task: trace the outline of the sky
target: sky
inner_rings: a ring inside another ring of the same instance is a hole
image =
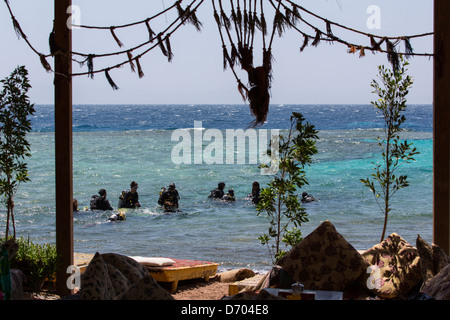
[[[205,0],[196,15],[203,24],[201,33],[188,23],[170,37],[174,58],[170,64],[157,47],[139,60],[145,75],[142,79],[130,70],[129,64],[109,72],[119,89],[113,91],[102,73],[96,74],[92,80],[86,76],[78,76],[73,78],[73,104],[244,104],[231,69],[223,70],[222,45],[216,24],[213,18],[211,1]],[[376,78],[379,64],[389,65],[386,54],[366,52],[366,57],[348,53],[346,45],[321,42],[317,47],[308,46],[300,53],[303,37],[294,30],[287,30],[282,37],[274,36],[273,51],[274,58],[271,104],[368,104],[377,98],[372,92],[371,81]],[[403,36],[433,32],[433,0],[294,0],[300,5],[327,19],[364,32],[384,36]],[[19,64],[27,67],[32,88],[29,93],[32,102],[38,104],[54,104],[53,74],[45,71],[40,64],[39,57],[15,34],[6,4],[2,1],[0,5],[1,55],[0,78],[6,78]],[[76,6],[75,18],[81,25],[108,26],[119,25],[145,19],[172,5],[174,0],[73,0],[72,4]],[[53,0],[9,0],[13,12],[32,45],[40,52],[49,54],[48,39],[54,19]],[[410,104],[432,104],[433,62],[429,57],[416,56],[410,59],[408,74],[413,77],[414,83],[407,98]],[[73,29],[73,51],[98,54],[121,50],[108,30]],[[142,25],[138,27],[116,30],[117,37],[129,48],[146,41],[149,35]],[[350,33],[333,25],[333,34],[350,42],[370,45],[369,38]],[[415,52],[433,53],[432,36],[410,41]],[[160,32],[175,19],[175,14],[169,13],[151,22],[152,29]],[[124,59],[113,57],[106,59],[94,59],[94,68],[114,65]],[[260,43],[255,43],[255,63],[259,65],[261,48]],[[325,30],[324,24],[303,13],[304,18]],[[265,0],[266,20],[273,16],[270,4]],[[73,72],[85,72],[87,68],[73,62]],[[246,84],[247,76],[238,69],[239,78]],[[307,32],[313,34],[312,29],[304,28]],[[183,7],[191,1],[183,0]],[[367,11],[373,7],[380,11]],[[47,59],[53,67],[52,58]],[[404,48],[401,43],[399,52]]]

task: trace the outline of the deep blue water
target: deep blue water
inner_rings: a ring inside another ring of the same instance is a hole
[[[204,128],[226,129],[247,128],[253,119],[247,106],[241,105],[75,105],[73,109],[73,132],[144,130],[154,129],[171,130],[182,128],[193,128],[193,120],[202,121]],[[382,128],[383,121],[372,105],[272,105],[270,109],[267,121],[260,129],[274,129],[287,128],[289,124],[289,117],[293,111],[302,113],[308,122],[312,123],[320,130],[348,130]],[[432,105],[412,105],[407,107],[407,120],[403,128],[417,131],[432,132]],[[54,105],[40,105],[33,119],[33,130],[41,132],[54,131]]]

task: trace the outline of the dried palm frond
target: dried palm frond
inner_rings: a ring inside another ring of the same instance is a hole
[[[167,36],[165,39],[166,46],[167,52],[168,61],[171,62],[172,62],[173,57],[173,53],[171,48],[171,44],[169,38],[171,37]]]
[[[392,65],[394,70],[398,70],[399,66],[399,57],[394,44],[390,41],[387,38],[386,41],[386,48],[388,60]]]
[[[189,7],[184,10],[184,23],[188,22],[192,24],[198,30],[196,31],[201,31],[203,25],[199,20],[196,15],[195,10],[191,11]]]
[[[240,62],[242,69],[247,70],[248,70],[253,67],[253,50],[251,47],[245,46],[243,46],[240,42],[238,45],[238,48],[240,56]]]
[[[87,62],[88,74],[88,78],[89,76],[92,80],[94,78],[94,74],[93,59],[96,56],[93,54],[89,54],[86,60]]]
[[[407,37],[406,37],[402,40],[404,40],[406,56],[407,59],[409,59],[414,52],[413,53],[413,49],[410,43],[410,39]]]
[[[227,68],[227,63],[231,60],[228,54],[228,52],[225,45],[221,46],[223,47],[223,69],[226,70]]]
[[[320,42],[321,38],[321,36],[322,32],[318,29],[316,29],[316,34],[314,39],[312,43],[312,46],[317,47]]]
[[[300,52],[304,52],[303,51],[306,47],[307,45],[308,47],[309,37],[309,36],[305,34],[304,35],[304,40],[302,46],[300,48]]]
[[[258,28],[258,30],[259,30],[264,33],[264,32],[261,20],[259,19],[256,11],[254,11],[253,16],[253,21],[254,27]]]
[[[240,93],[244,101],[246,101],[248,97],[248,90],[239,80],[238,82],[238,90]]]
[[[385,38],[382,38],[378,43],[375,39],[371,34],[370,38],[371,44],[373,51],[380,51],[381,49],[381,44],[384,42]]]
[[[127,51],[127,54],[129,62],[131,69],[132,72],[135,72],[135,66],[133,62],[133,57],[131,51]]]
[[[231,43],[231,54],[230,59],[232,66],[233,68],[235,64],[240,61],[240,59],[238,51],[234,43]]]
[[[16,17],[12,16],[13,25],[15,32],[19,39],[20,39],[21,36],[25,41],[28,38],[21,28],[20,24],[19,23],[15,18]]]
[[[355,46],[351,44],[348,45],[349,48],[347,52],[350,53],[354,54],[357,50]]]
[[[139,59],[139,57],[137,57],[135,61],[136,61],[136,65],[138,70],[138,74],[139,78],[145,77],[144,76],[144,75]]]
[[[168,57],[168,53],[164,45],[163,41],[161,37],[162,33],[159,33],[157,36],[158,44],[160,48],[160,49],[164,56]]]
[[[105,71],[105,75],[107,79],[108,83],[109,83],[113,90],[118,90],[119,88],[114,82],[110,76],[109,73],[109,69],[106,69]]]
[[[236,22],[239,27],[240,30],[242,30],[243,18],[241,10],[238,4],[236,15]]]
[[[155,33],[152,29],[149,24],[149,20],[148,18],[145,22],[149,35],[149,41],[152,42],[153,42],[155,34]]]
[[[110,31],[114,39],[118,45],[119,47],[123,47],[123,43],[119,40],[114,31],[115,27],[113,25],[111,28],[110,26]]]
[[[295,5],[293,5],[292,10],[292,20],[295,26],[298,21],[301,21],[301,16],[297,6]]]
[[[231,28],[231,24],[230,20],[223,10],[222,9],[220,16],[222,23],[222,24],[225,28],[229,29]]]
[[[326,24],[327,36],[331,38],[335,38],[335,36],[334,36],[331,28],[331,24],[330,21],[326,20]]]
[[[365,48],[366,47],[362,46],[359,48],[360,52],[359,57],[361,58],[365,56]]]
[[[263,35],[266,36],[267,34],[267,25],[264,14],[262,13],[261,12],[260,25],[260,29]]]
[[[248,72],[249,82],[251,88],[248,92],[248,97],[250,109],[252,114],[256,118],[252,121],[251,126],[254,127],[261,125],[265,122],[268,113],[270,100],[269,87],[270,89],[269,83],[268,72],[264,66],[253,68]]]
[[[39,54],[40,58],[40,61],[42,65],[47,72],[50,72],[52,70],[50,65],[47,61],[45,57],[45,55],[41,54]]]
[[[286,17],[280,12],[282,11],[277,10],[275,14],[273,23],[274,27],[277,31],[280,38],[285,30],[285,26],[289,24],[288,23]]]
[[[221,27],[222,26],[219,15],[218,14],[216,10],[215,9],[213,15],[216,22],[219,27]]]

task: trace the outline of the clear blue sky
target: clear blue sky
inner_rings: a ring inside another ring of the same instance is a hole
[[[186,25],[170,38],[175,59],[170,64],[157,48],[140,59],[145,75],[141,80],[127,65],[109,73],[121,90],[113,91],[102,74],[96,74],[94,80],[84,76],[73,78],[73,104],[243,104],[235,79],[230,70],[223,71],[221,42],[212,14],[211,1],[206,0],[198,12],[198,16],[205,26],[199,34],[192,25]],[[376,77],[378,64],[388,64],[386,55],[367,52],[364,58],[347,53],[347,48],[340,44],[331,45],[323,42],[316,48],[309,46],[302,53],[298,51],[304,39],[296,32],[288,30],[283,38],[276,37],[273,47],[274,61],[271,103],[278,104],[367,104],[376,97],[371,93],[370,81]],[[433,31],[433,0],[296,0],[298,4],[330,20],[362,31],[379,35],[395,36],[418,34]],[[4,78],[18,65],[27,65],[32,86],[30,96],[33,102],[39,104],[53,104],[53,75],[42,68],[38,58],[14,32],[6,6],[3,1],[0,5],[1,54],[0,77]],[[79,6],[81,24],[104,26],[118,25],[144,19],[171,5],[174,0],[130,0],[124,1],[108,0],[73,0],[73,5]],[[53,22],[53,1],[24,1],[10,0],[10,4],[22,28],[38,51],[48,53],[48,38]],[[410,103],[432,104],[433,60],[426,57],[415,57],[410,60],[409,72],[415,81],[408,98]],[[115,51],[119,49],[108,31],[73,30],[73,50],[86,53],[98,53]],[[128,31],[119,30],[115,32],[127,48],[147,40],[147,34],[142,26]],[[380,29],[370,30],[366,24],[371,14],[366,11],[371,4],[380,7]],[[415,52],[433,53],[432,36],[424,39],[411,41]],[[350,41],[370,45],[367,38],[351,34],[333,26],[334,35]],[[169,14],[160,19],[160,25],[151,25],[158,31],[175,17]],[[119,61],[113,58],[108,60],[94,60],[94,67],[112,65]],[[73,72],[86,71],[86,66],[82,69],[74,61]],[[267,1],[266,14],[272,9]],[[240,78],[246,81],[246,75],[242,73]],[[304,14],[304,18],[316,22]],[[191,1],[183,1],[184,6]],[[254,50],[259,53],[259,47]]]

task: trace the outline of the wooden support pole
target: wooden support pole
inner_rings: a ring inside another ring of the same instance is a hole
[[[66,12],[71,5],[71,0],[55,0],[54,10],[55,18],[54,23],[55,41],[58,51],[55,55],[55,77],[54,81],[55,97],[55,154],[56,198],[56,249],[62,263],[56,275],[56,282],[57,290],[60,295],[66,296],[71,294],[72,290],[68,288],[66,281],[70,275],[66,273],[68,266],[73,265],[73,210],[72,203],[73,199],[72,136],[72,80],[70,76],[72,72],[72,62],[71,58],[72,44],[72,39],[71,30],[67,25],[67,21],[71,15]]]
[[[433,102],[433,175],[433,242],[438,245],[449,255],[450,245],[450,59],[450,0],[434,0],[434,79]]]

